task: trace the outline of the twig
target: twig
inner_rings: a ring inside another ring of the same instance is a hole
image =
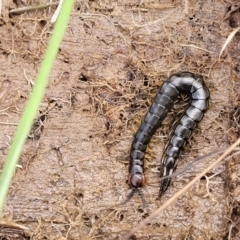
[[[160,21],[162,21],[166,19],[167,17],[168,19],[168,15],[165,16],[165,17],[158,19],[154,21],[148,22],[145,24],[140,25],[134,22],[136,21],[133,19],[133,14],[132,16],[132,20],[134,24],[135,27],[140,28],[155,24],[159,22]]]
[[[220,58],[223,52],[227,46],[231,41],[236,33],[240,30],[240,27],[239,27],[235,29],[229,34],[229,35],[222,48],[219,55],[219,61],[220,59]]]
[[[97,83],[91,83],[84,85],[85,84],[81,84],[81,87],[106,87],[110,89],[111,91],[116,92],[116,90],[111,87],[108,83],[104,82],[105,83],[101,83],[95,82]]]
[[[189,12],[189,1],[188,0],[184,0],[184,12],[187,16]]]
[[[4,122],[0,122],[0,124],[5,125],[11,125],[18,126],[19,124],[18,123],[14,123]]]
[[[9,11],[10,15],[12,13],[20,13],[24,12],[29,11],[37,10],[45,8],[52,6],[55,6],[59,4],[59,2],[51,2],[53,3],[48,3],[40,5],[33,6],[29,6],[20,8],[13,9]]]
[[[141,222],[140,221],[139,225],[132,229],[123,239],[126,240],[130,238],[136,232],[148,224],[152,221],[164,210],[170,205],[185,192],[199,180],[208,172],[217,165],[231,152],[240,144],[240,137],[234,144],[229,147],[227,151],[226,151],[215,161],[207,168],[203,171],[190,182],[181,190],[179,191],[165,203],[159,208],[155,211],[148,217]]]
[[[15,229],[24,230],[29,230],[29,229],[28,227],[14,222],[10,222],[6,221],[3,219],[1,219],[0,222],[0,227],[4,227],[8,228],[7,227]]]
[[[59,4],[51,19],[51,23],[54,23],[57,19],[60,11],[62,7],[62,5],[64,1],[65,0],[60,0],[59,3]]]
[[[0,14],[1,16],[2,4],[2,0],[0,0]]]
[[[192,44],[189,44],[179,43],[179,45],[185,47],[189,47],[204,51],[210,53],[214,53],[212,51],[202,48]]]

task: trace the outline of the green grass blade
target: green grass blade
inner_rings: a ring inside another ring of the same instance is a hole
[[[43,61],[38,75],[31,95],[28,103],[22,116],[14,138],[12,143],[5,163],[0,178],[0,214],[1,214],[8,189],[10,185],[15,169],[17,163],[19,158],[26,139],[28,135],[32,125],[38,109],[39,105],[44,94],[44,91],[47,84],[49,75],[55,59],[66,28],[71,12],[75,0],[65,0],[62,7],[51,38]]]

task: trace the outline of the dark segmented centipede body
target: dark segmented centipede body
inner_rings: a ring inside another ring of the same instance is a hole
[[[178,158],[181,150],[190,136],[197,123],[201,121],[206,110],[207,110],[209,102],[209,90],[205,85],[201,77],[189,72],[184,72],[173,75],[162,85],[151,106],[134,137],[131,148],[130,155],[129,178],[129,183],[131,187],[136,188],[142,187],[145,181],[144,170],[144,157],[147,146],[156,130],[161,124],[168,112],[172,107],[174,102],[181,93],[189,94],[191,101],[190,107],[189,107],[181,118],[173,133],[165,152],[162,162],[161,176],[167,176],[172,174],[176,167]],[[166,191],[171,182],[170,178],[162,180],[160,192],[161,194]]]

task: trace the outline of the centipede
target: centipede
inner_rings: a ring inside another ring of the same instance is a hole
[[[144,163],[145,153],[148,145],[152,137],[160,126],[162,122],[166,117],[168,113],[172,108],[179,95],[184,94],[188,95],[190,99],[188,108],[181,117],[175,127],[166,147],[165,148],[161,163],[160,177],[172,176],[171,175],[177,167],[178,159],[182,150],[197,124],[203,119],[205,113],[208,108],[210,95],[208,87],[205,84],[202,77],[190,72],[182,72],[170,76],[163,84],[156,95],[147,113],[143,119],[133,139],[130,152],[130,159],[128,183],[133,190],[140,189],[145,185]],[[164,178],[160,184],[160,188],[159,195],[162,195],[168,188],[171,182],[171,178]]]

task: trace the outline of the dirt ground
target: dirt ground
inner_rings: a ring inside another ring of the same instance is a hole
[[[181,71],[189,71],[202,75],[211,93],[210,106],[204,118],[195,130],[184,152],[180,158],[178,168],[183,167],[195,157],[206,154],[229,145],[240,136],[240,99],[238,93],[240,89],[240,32],[236,34],[219,60],[218,56],[225,41],[233,29],[240,26],[240,1],[223,0],[219,1],[143,0],[90,0],[77,0],[75,4],[70,21],[50,77],[48,86],[33,127],[20,158],[0,223],[0,239],[70,239],[121,239],[134,227],[165,202],[212,162],[214,158],[207,159],[174,179],[168,191],[159,199],[159,167],[162,154],[172,128],[173,120],[178,117],[184,101],[179,101],[151,142],[146,161],[146,171],[147,183],[143,190],[148,207],[143,207],[141,200],[136,194],[127,204],[117,205],[125,200],[130,190],[126,182],[128,175],[128,155],[133,136],[159,87],[171,74]],[[31,91],[53,27],[49,22],[57,6],[49,7],[45,9],[9,14],[11,9],[35,5],[50,1],[26,0],[2,1],[2,14],[0,20],[0,98],[1,102],[0,121],[0,167],[2,167],[16,128]],[[138,232],[132,239],[199,240],[240,239],[240,162],[237,156],[216,167],[162,213],[150,224]]]

